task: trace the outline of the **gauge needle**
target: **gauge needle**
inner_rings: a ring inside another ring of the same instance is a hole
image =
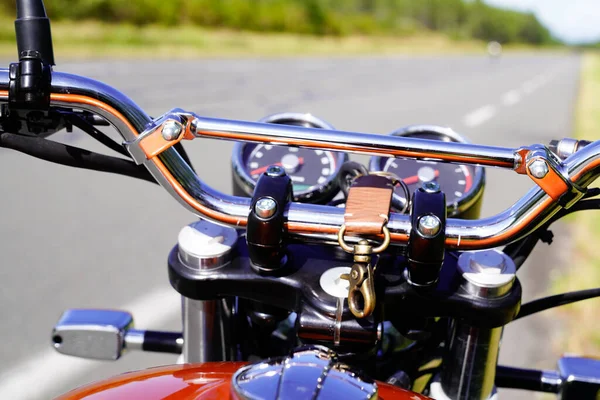
[[[282,164],[281,162],[277,162],[277,163],[267,165],[250,171],[251,176],[252,175],[261,174],[265,172],[271,165],[278,166],[282,166]],[[301,165],[303,164],[304,160],[304,158],[302,157],[298,157],[298,164]]]
[[[402,179],[404,183],[408,185],[415,184],[419,182],[419,178],[418,175],[413,175],[415,176],[412,176]],[[434,178],[438,178],[439,176],[439,170],[435,170],[434,173]]]

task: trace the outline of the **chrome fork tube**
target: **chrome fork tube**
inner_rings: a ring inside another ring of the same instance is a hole
[[[495,397],[495,376],[500,343],[503,327],[494,327],[490,328],[474,326],[462,320],[453,320],[450,329],[450,334],[446,344],[446,353],[443,359],[441,375],[437,376],[430,389],[432,397],[438,400],[487,400]],[[516,266],[510,257],[498,250],[487,250],[476,252],[463,252],[458,260],[457,267],[462,276],[462,282],[460,288],[462,295],[480,300],[484,299],[493,300],[510,294],[516,274]]]
[[[182,296],[182,319],[184,344],[183,349],[183,362],[188,363],[199,363],[213,361],[223,361],[231,359],[230,354],[231,312],[227,299],[218,299],[200,300]],[[220,226],[204,220],[200,220],[192,223],[181,230],[178,237],[177,256],[180,260],[179,273],[191,278],[210,275],[230,262],[238,239],[237,231],[233,228]],[[187,295],[196,297],[194,293]]]
[[[201,301],[182,297],[182,310],[183,332],[184,343],[183,350],[183,357],[184,363],[199,363],[213,361],[223,361],[228,360],[228,349],[229,342],[226,337],[227,330],[227,317],[220,300]]]
[[[447,397],[451,399],[473,399],[482,400],[490,398],[494,390],[495,371],[497,363],[500,341],[503,328],[477,328],[460,321],[454,321],[448,345],[448,353],[444,359],[444,366],[441,377],[441,385]]]

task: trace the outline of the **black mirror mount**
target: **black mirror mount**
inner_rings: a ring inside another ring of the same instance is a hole
[[[55,63],[54,59],[50,23],[42,0],[16,0],[17,16],[15,23],[16,36],[19,58],[19,62],[11,64],[9,70],[9,108],[15,110],[40,110],[45,111],[49,109],[50,101],[52,67]]]
[[[28,55],[30,56],[37,52],[43,64],[50,66],[55,65],[51,32],[50,25],[50,21],[46,13],[43,0],[16,0],[16,4],[17,14],[15,22],[15,27],[19,59]]]

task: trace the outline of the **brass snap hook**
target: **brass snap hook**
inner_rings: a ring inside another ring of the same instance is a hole
[[[342,274],[341,278],[350,281],[348,297],[349,308],[353,315],[358,318],[365,318],[372,314],[375,308],[376,303],[374,285],[374,279],[373,275],[369,270],[369,265],[361,264],[354,264],[349,274]]]
[[[359,245],[352,246],[348,245],[344,238],[344,235],[346,231],[346,227],[345,224],[340,227],[340,229],[338,232],[338,242],[341,248],[345,251],[349,253],[356,253],[355,248]],[[383,226],[382,230],[384,235],[384,239],[382,243],[378,247],[372,248],[371,253],[376,254],[383,252],[390,245],[391,239],[389,230],[387,226]]]

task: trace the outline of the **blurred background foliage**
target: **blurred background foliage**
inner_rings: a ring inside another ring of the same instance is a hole
[[[524,13],[493,7],[478,0],[47,0],[45,5],[52,21],[65,20],[78,21],[85,20],[142,25],[161,25],[170,26],[182,24],[263,32],[283,32],[307,34],[343,36],[356,34],[369,35],[410,35],[425,31],[443,32],[456,39],[470,39],[493,40],[503,43],[553,44],[558,43],[533,14]],[[0,0],[0,10],[6,15],[14,16],[15,0]]]

